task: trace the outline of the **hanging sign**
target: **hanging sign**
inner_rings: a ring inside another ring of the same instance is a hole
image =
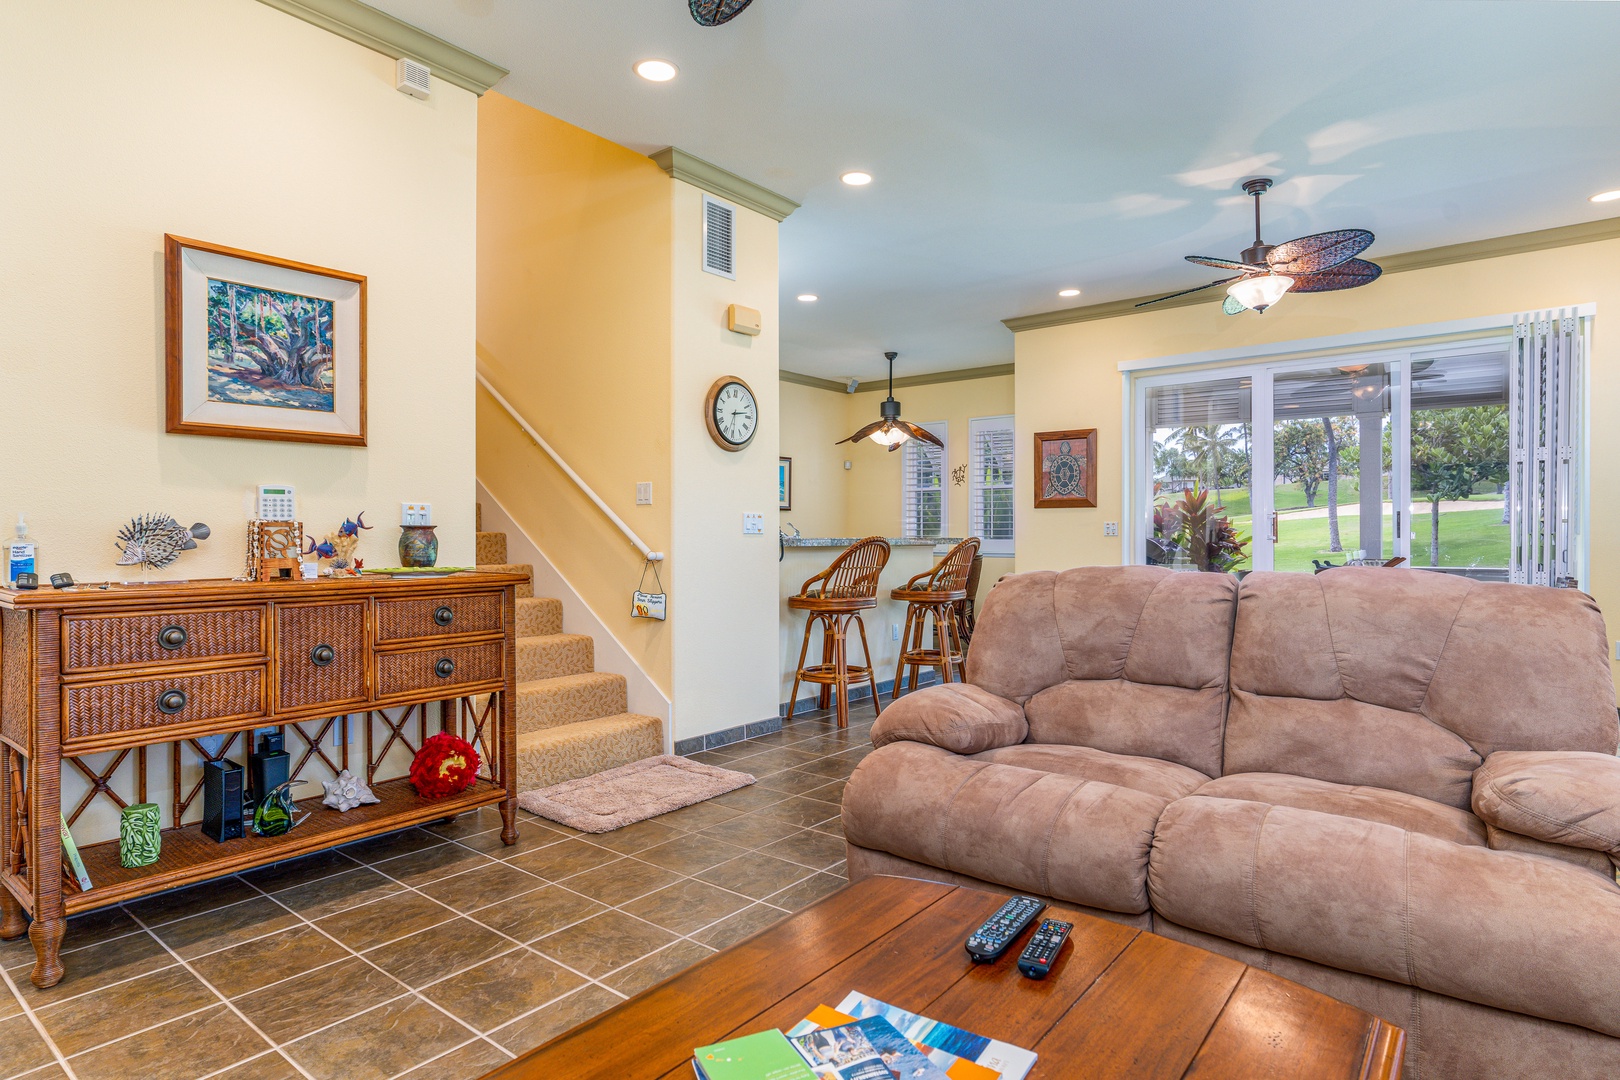
[[[642,578],[633,594],[632,607],[632,617],[662,621],[666,620],[667,602],[667,594],[664,592],[656,565],[648,561],[644,566]],[[645,584],[645,576],[648,568],[652,569],[659,592],[644,592],[642,588]]]

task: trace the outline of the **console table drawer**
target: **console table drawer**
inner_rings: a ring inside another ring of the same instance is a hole
[[[503,630],[503,597],[498,594],[470,594],[403,600],[379,600],[376,605],[377,642],[391,642],[475,633],[495,633]]]
[[[77,743],[123,732],[140,732],[177,725],[190,725],[202,721],[248,718],[265,713],[264,668],[254,667],[169,677],[158,677],[118,682],[68,685],[62,689],[64,744]]]
[[[448,695],[465,685],[502,681],[505,641],[494,641],[481,644],[378,654],[377,659],[377,698],[388,698],[430,690],[443,690]]]
[[[276,605],[277,669],[277,711],[299,710],[313,706],[361,703],[368,697],[366,666],[368,648],[366,636],[366,602],[359,600],[353,602],[288,605]]]
[[[250,658],[264,656],[264,607],[206,609],[181,608],[174,611],[124,615],[68,615],[63,620],[62,669],[69,672],[213,659]]]

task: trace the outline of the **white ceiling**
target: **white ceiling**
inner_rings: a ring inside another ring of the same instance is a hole
[[[1189,252],[1234,257],[1250,240],[1250,210],[1236,183],[1253,174],[1279,178],[1268,204],[1268,242],[1332,228],[1365,227],[1379,235],[1368,257],[1612,216],[1586,196],[1620,185],[1620,4],[1574,0],[1347,0],[1270,4],[1214,0],[759,0],[724,28],[697,27],[682,0],[369,0],[376,6],[511,69],[498,91],[643,153],[672,144],[804,203],[782,226],[782,367],[825,377],[879,377],[884,348],[901,351],[897,375],[1010,362],[1013,341],[1001,318],[1194,286],[1220,275],[1180,261]],[[675,61],[681,73],[672,84],[651,85],[632,74],[632,62],[653,56]],[[837,177],[855,167],[876,175],[871,187],[847,188]],[[1082,287],[1079,300],[1059,300],[1058,288]],[[799,292],[820,294],[814,306],[794,301]]]

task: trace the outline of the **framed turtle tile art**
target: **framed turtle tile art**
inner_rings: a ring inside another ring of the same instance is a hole
[[[1035,433],[1034,451],[1034,508],[1095,507],[1097,503],[1097,441],[1096,428]]]

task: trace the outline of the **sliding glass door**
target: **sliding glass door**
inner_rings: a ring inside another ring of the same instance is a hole
[[[1246,539],[1252,518],[1251,499],[1254,460],[1251,381],[1241,376],[1176,381],[1151,388],[1146,394],[1145,463],[1149,488],[1143,542],[1145,562],[1192,570],[1233,570],[1247,567]]]

